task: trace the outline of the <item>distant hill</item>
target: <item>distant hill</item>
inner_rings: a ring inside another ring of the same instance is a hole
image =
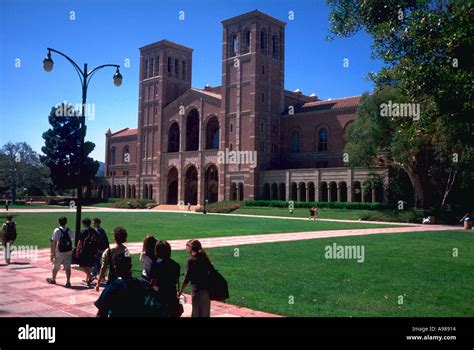
[[[105,176],[105,163],[100,161],[98,161],[99,163],[99,167],[97,172],[95,176],[97,177],[101,177]]]

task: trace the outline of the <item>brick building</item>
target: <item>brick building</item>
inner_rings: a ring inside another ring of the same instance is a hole
[[[217,87],[192,88],[192,49],[166,40],[160,41],[140,48],[140,67],[138,128],[106,133],[106,184],[98,188],[101,197],[149,198],[163,204],[189,203],[198,204],[220,200],[269,199],[312,201],[383,201],[383,188],[367,189],[364,183],[372,178],[374,170],[345,167],[343,153],[345,128],[355,117],[360,96],[321,101],[314,94],[308,96],[299,91],[292,92],[284,89],[285,23],[256,10],[223,21],[222,60],[222,85]],[[384,168],[374,171],[387,183],[387,173]]]

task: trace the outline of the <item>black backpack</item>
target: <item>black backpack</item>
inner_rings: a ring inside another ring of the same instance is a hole
[[[7,222],[5,223],[6,227],[6,231],[5,234],[4,239],[6,242],[13,241],[15,241],[17,237],[16,226],[17,225],[13,222]]]
[[[216,270],[212,264],[210,264],[209,273],[209,296],[211,300],[219,301],[223,301],[229,298],[228,284],[224,277]]]
[[[93,255],[97,253],[99,246],[99,237],[97,232],[91,228],[89,228],[86,233],[81,247],[81,251],[80,254],[91,254]]]
[[[69,229],[67,227],[64,231],[60,228],[57,229],[59,229],[61,233],[58,243],[58,249],[60,253],[72,251],[72,241],[69,234],[68,233]]]

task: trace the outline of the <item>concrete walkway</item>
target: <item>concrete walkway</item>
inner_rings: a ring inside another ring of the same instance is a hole
[[[93,302],[97,299],[98,293],[92,289],[88,289],[82,281],[83,273],[74,269],[72,280],[73,288],[69,289],[62,287],[65,282],[65,277],[62,271],[58,274],[57,283],[60,285],[53,286],[46,283],[45,279],[51,275],[51,264],[49,260],[49,249],[39,249],[36,262],[12,258],[13,264],[0,267],[0,316],[65,317],[87,317],[94,316],[96,312]],[[275,242],[292,241],[338,237],[391,233],[454,230],[459,230],[460,227],[437,225],[414,225],[406,227],[342,230],[286,233],[204,238],[200,239],[204,247],[211,248]],[[277,317],[279,316],[219,302],[212,302],[211,316],[216,317]],[[170,244],[174,250],[184,250],[186,240],[171,240]],[[142,242],[126,244],[133,255],[139,253],[142,247]],[[187,296],[188,302],[185,306],[185,317],[191,314],[190,296]]]

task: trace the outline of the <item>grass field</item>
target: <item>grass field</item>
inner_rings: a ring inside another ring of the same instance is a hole
[[[387,221],[385,222],[414,222],[421,223],[421,212],[412,210],[398,211],[400,210],[382,210],[384,211],[374,210],[348,209],[335,209],[319,208],[319,214],[320,218],[327,219],[358,220]],[[232,212],[236,214],[262,215],[288,217],[309,217],[309,208],[295,208],[292,215],[287,208],[261,207],[248,207],[244,206]]]
[[[142,212],[85,212],[82,217],[101,217],[103,226],[110,236],[114,227],[121,226],[125,227],[129,234],[128,242],[135,242],[142,241],[145,235],[151,234],[160,239],[178,239],[212,237],[270,233],[289,232],[366,228],[391,227],[390,225],[378,225],[363,223],[345,223],[333,222],[273,219],[240,217],[194,214],[177,213]],[[57,218],[65,215],[68,219],[68,226],[74,228],[75,214],[72,210],[71,213],[14,213],[14,219],[17,224],[18,238],[15,244],[36,245],[41,248],[50,246],[49,239],[53,230],[57,225]],[[0,218],[3,222],[5,214],[1,213]]]
[[[286,316],[396,316],[424,316],[429,317],[474,316],[474,234],[463,231],[438,231],[335,238],[281,243],[274,243],[210,249],[208,252],[215,265],[228,280],[231,297],[229,303]],[[365,250],[365,261],[359,264],[354,260],[331,260],[325,258],[325,246],[335,243],[342,245],[363,245]],[[183,251],[173,252],[173,258],[183,266],[188,254]],[[134,273],[138,275],[142,272],[138,257],[134,257]],[[459,256],[453,257],[453,248],[458,248]],[[235,247],[239,249],[239,257],[235,257]],[[289,304],[290,296],[294,297],[294,304]],[[399,304],[399,296],[403,296],[403,303]]]

